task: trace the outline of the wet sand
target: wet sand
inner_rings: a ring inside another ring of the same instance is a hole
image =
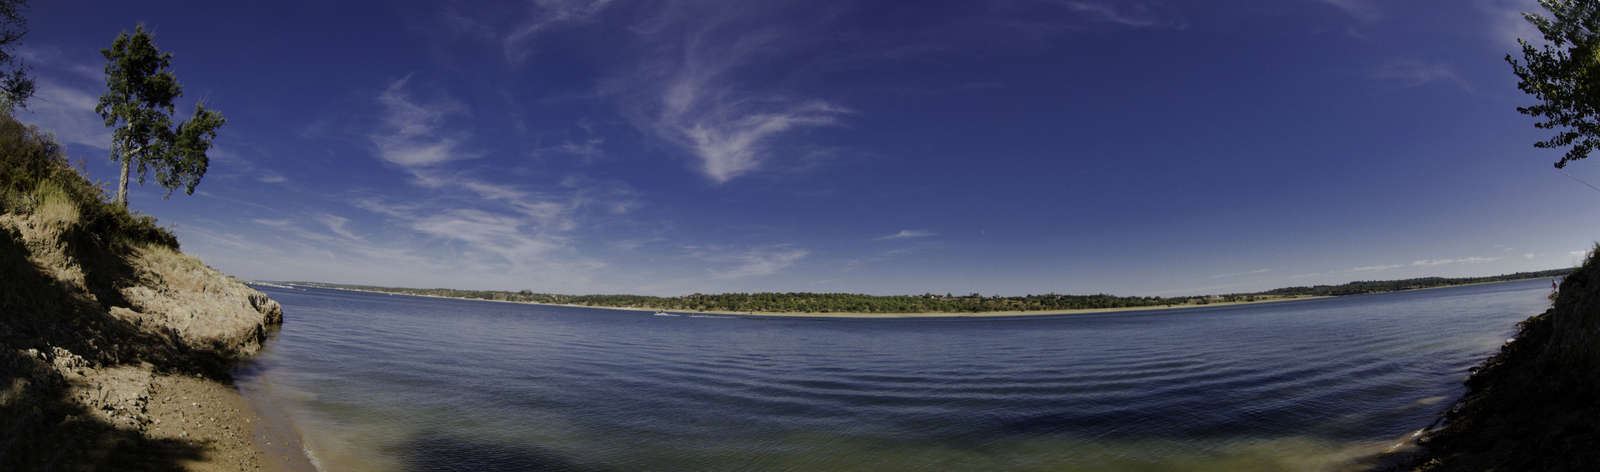
[[[263,422],[239,391],[221,383],[188,376],[158,376],[153,383],[151,397],[146,407],[150,422],[145,435],[156,441],[183,441],[199,446],[198,456],[177,461],[184,469],[198,472],[248,470],[283,472],[302,470],[284,467],[295,458],[271,453],[257,440],[257,428]]]

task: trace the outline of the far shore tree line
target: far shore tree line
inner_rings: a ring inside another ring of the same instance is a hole
[[[1051,294],[1005,297],[999,296],[936,294],[885,296],[838,293],[754,293],[696,294],[673,297],[630,295],[570,295],[535,293],[529,290],[514,292],[447,289],[443,288],[423,289],[331,284],[311,282],[292,282],[293,285],[437,297],[616,308],[633,308],[667,310],[758,313],[980,313],[1189,306],[1319,296],[1339,296],[1400,291],[1494,282],[1565,276],[1573,270],[1569,268],[1485,277],[1455,278],[1431,277],[1384,281],[1358,281],[1340,285],[1299,286],[1252,293],[1174,297],[1122,297],[1111,295],[1067,295]]]

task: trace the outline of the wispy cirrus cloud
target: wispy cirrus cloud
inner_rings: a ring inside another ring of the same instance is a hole
[[[465,191],[470,199],[454,203],[477,206],[493,206],[516,213],[531,219],[531,223],[543,228],[558,230],[570,230],[577,224],[569,218],[579,204],[574,198],[525,191],[510,185],[494,183],[462,174],[428,169],[412,170],[416,185],[447,191]],[[458,200],[463,195],[457,195]]]
[[[1499,257],[1465,257],[1467,258],[1451,259],[1419,260],[1409,264],[1414,267],[1428,267],[1452,264],[1473,264],[1493,261],[1499,259]]]
[[[405,91],[405,87],[413,76],[409,75],[390,85],[377,99],[384,109],[382,120],[384,125],[381,130],[368,136],[375,146],[378,157],[401,166],[411,167],[426,166],[454,160],[472,158],[478,156],[460,149],[466,133],[444,129],[444,120],[447,116],[466,113],[466,108],[457,101],[443,100],[428,104],[417,104]]]
[[[282,183],[287,182],[288,179],[282,175],[276,172],[268,170],[260,170],[260,175],[256,180],[263,183]]]
[[[548,253],[566,246],[566,239],[547,233],[531,233],[523,231],[526,220],[512,216],[465,208],[458,208],[418,216],[410,221],[411,229],[440,239],[467,243],[480,254],[487,253],[500,257],[505,263],[516,266],[535,260]]]
[[[1072,10],[1089,15],[1093,21],[1104,22],[1139,28],[1164,28],[1185,29],[1188,25],[1187,21],[1171,13],[1161,4],[1146,2],[1137,2],[1127,6],[1124,2],[1102,2],[1068,1],[1060,3]]]
[[[1367,0],[1317,0],[1321,3],[1329,5],[1342,11],[1352,17],[1365,22],[1370,22],[1378,19],[1382,16],[1377,7]]]
[[[871,240],[876,241],[881,240],[904,239],[928,237],[937,235],[937,233],[924,230],[903,230],[898,233],[891,235],[875,238]]]
[[[27,111],[18,113],[18,118],[53,132],[59,140],[92,148],[109,149],[112,133],[95,110],[99,100],[98,95],[81,89],[64,85],[56,81],[41,77],[36,79],[36,92],[34,98],[27,103]]]
[[[569,141],[564,141],[560,144],[545,150],[546,151],[579,156],[586,162],[591,162],[605,155],[602,146],[605,142],[604,138],[591,138],[581,143]]]
[[[327,226],[329,230],[335,234],[351,240],[366,242],[363,238],[354,234],[345,228],[350,219],[329,214],[319,215],[313,218]]]
[[[1365,266],[1347,269],[1338,273],[1356,273],[1388,270],[1407,266],[1404,264],[1393,264],[1391,265]]]
[[[810,253],[804,250],[784,247],[772,247],[774,248],[752,249],[740,254],[719,257],[722,261],[732,263],[734,267],[714,274],[714,278],[729,279],[762,276],[774,274],[792,265]]]
[[[81,145],[96,149],[109,149],[112,133],[95,109],[99,101],[99,95],[105,92],[104,61],[98,54],[83,54],[64,51],[58,48],[21,46],[15,51],[32,69],[36,87],[34,97],[27,102],[25,111],[20,110],[14,115],[17,119],[52,132],[64,143]]]
[[[571,239],[562,228],[543,227],[538,219],[490,205],[479,208],[458,204],[423,203],[405,203],[395,204],[373,199],[355,201],[357,207],[384,216],[383,225],[391,229],[385,233],[386,240],[369,245],[366,249],[381,248],[385,253],[398,252],[409,254],[419,265],[447,267],[453,272],[497,274],[503,277],[547,278],[556,274],[579,277],[604,267],[605,263],[574,253]]]
[[[518,25],[502,40],[504,52],[508,60],[520,62],[533,53],[532,40],[542,31],[562,24],[588,21],[607,7],[611,0],[535,0],[531,2],[531,17]],[[455,18],[456,23],[462,22],[461,18]]]
[[[658,125],[662,133],[670,137],[687,138],[685,142],[700,159],[702,172],[719,184],[756,169],[768,158],[770,141],[785,132],[797,127],[828,125],[836,123],[836,115],[849,111],[822,101],[811,101],[789,105],[783,109],[760,112],[746,110],[748,101],[735,100],[716,100],[695,105],[708,105],[709,110],[697,111],[689,109],[675,110],[663,115]]]
[[[1214,279],[1217,278],[1222,278],[1233,277],[1243,275],[1250,275],[1263,273],[1270,272],[1272,269],[1260,269],[1251,271],[1239,272],[1226,274],[1216,275],[1209,277]]]
[[[1288,278],[1293,279],[1321,276],[1353,274],[1377,272],[1409,267],[1415,268],[1420,267],[1430,267],[1457,264],[1473,264],[1494,261],[1500,257],[1480,257],[1474,256],[1455,259],[1418,260],[1407,264],[1395,264],[1364,266],[1329,272],[1295,275]]]
[[[1415,60],[1392,60],[1368,72],[1368,77],[1377,80],[1398,82],[1407,87],[1417,86],[1438,81],[1445,81],[1450,82],[1470,91],[1471,87],[1466,81],[1460,78],[1453,67],[1448,64]]]
[[[1545,16],[1549,14],[1536,0],[1483,0],[1478,3],[1489,20],[1491,33],[1498,42],[1510,52],[1520,54],[1520,46],[1517,40],[1521,39],[1537,47],[1547,43],[1537,28],[1526,20],[1524,14],[1530,13]]]
[[[602,87],[602,93],[618,99],[640,129],[689,153],[697,163],[697,170],[715,183],[724,183],[762,168],[776,159],[803,159],[808,153],[787,151],[805,146],[779,146],[786,139],[803,130],[839,125],[841,117],[854,112],[833,100],[807,96],[794,86],[821,72],[792,61],[796,55],[829,55],[818,38],[830,16],[795,3],[777,2],[726,4],[668,1],[649,18],[630,28],[639,51],[628,71]]]
[[[358,255],[405,254],[418,266],[449,267],[452,272],[494,273],[533,280],[564,276],[578,281],[606,265],[582,254],[574,246],[572,232],[580,227],[577,213],[586,207],[597,207],[613,213],[623,213],[637,205],[627,185],[570,176],[553,183],[509,183],[462,169],[452,163],[481,156],[465,150],[471,135],[450,125],[451,118],[471,115],[471,109],[453,99],[416,100],[407,91],[412,75],[391,83],[375,100],[382,111],[379,130],[368,135],[375,157],[398,166],[411,178],[406,183],[424,194],[388,195],[364,195],[351,201],[355,207],[379,216],[381,221],[373,223],[384,236],[361,237],[348,227],[349,219],[329,214],[314,218],[343,240],[372,243],[366,248],[346,248]],[[603,140],[596,138],[581,144],[566,143],[555,151],[596,155]]]

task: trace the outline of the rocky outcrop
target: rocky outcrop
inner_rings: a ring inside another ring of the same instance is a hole
[[[1444,426],[1423,440],[1427,453],[1415,461],[1415,471],[1600,471],[1600,263],[1593,257],[1564,280],[1552,308],[1519,324],[1519,334],[1504,345],[1499,353],[1475,369],[1467,381],[1469,392],[1446,414]]]
[[[174,470],[204,455],[205,443],[151,437],[151,399],[162,379],[182,377],[229,384],[231,363],[259,352],[268,330],[283,320],[280,306],[264,295],[169,247],[104,240],[102,236],[84,231],[75,219],[34,215],[0,214],[0,470]]]

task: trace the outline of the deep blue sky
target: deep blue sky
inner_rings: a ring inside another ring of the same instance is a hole
[[[1519,37],[1537,37],[1518,14],[1540,8],[1532,1],[1237,0],[1233,1],[669,1],[151,2],[36,0],[23,52],[41,87],[22,120],[54,130],[97,180],[116,181],[107,131],[92,108],[104,89],[102,47],[141,22],[154,32],[186,91],[180,114],[201,98],[227,118],[198,192],[165,200],[153,184],[134,189],[130,206],[174,225],[185,250],[228,274],[257,279],[572,293],[788,292],[1187,295],[1426,276],[1477,276],[1573,266],[1600,235],[1600,190],[1600,166],[1584,160],[1562,173],[1551,166],[1562,152],[1531,147],[1547,135],[1514,108],[1531,104],[1503,59]]]

